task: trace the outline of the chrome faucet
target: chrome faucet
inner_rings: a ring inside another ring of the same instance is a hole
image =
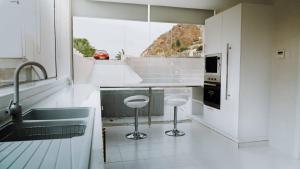
[[[14,121],[21,121],[22,119],[22,108],[20,104],[19,103],[19,75],[22,69],[26,66],[37,66],[43,72],[45,80],[46,79],[48,78],[47,73],[44,67],[39,63],[31,61],[28,61],[22,64],[17,67],[14,73],[14,95],[13,100],[11,100],[7,110],[7,114],[8,112],[11,116],[12,115]]]

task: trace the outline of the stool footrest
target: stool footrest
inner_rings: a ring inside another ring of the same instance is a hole
[[[174,137],[179,136],[184,136],[185,134],[185,133],[176,129],[172,129],[172,130],[165,131],[165,134],[169,136],[176,136]]]
[[[146,138],[148,136],[144,133],[138,132],[134,132],[126,134],[126,138],[136,140],[138,140]]]

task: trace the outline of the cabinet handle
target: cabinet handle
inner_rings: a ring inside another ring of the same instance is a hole
[[[208,83],[204,83],[204,85],[210,86],[214,86],[212,87],[218,86],[216,84]]]
[[[229,43],[227,43],[226,46],[226,90],[225,99],[228,100],[228,98],[230,95],[228,93],[228,87],[229,81],[228,83],[229,72],[228,74],[229,70],[229,51],[231,48]]]

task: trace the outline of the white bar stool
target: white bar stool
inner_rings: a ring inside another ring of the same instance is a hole
[[[188,99],[188,96],[186,95],[172,95],[165,97],[165,102],[166,104],[174,107],[174,128],[171,130],[165,131],[165,134],[169,136],[183,136],[186,134],[183,132],[178,130],[177,127],[177,112],[178,106],[181,106],[187,103]]]
[[[124,104],[128,107],[136,109],[135,110],[135,131],[131,133],[126,134],[126,138],[136,140],[143,139],[147,137],[147,135],[138,131],[138,113],[139,109],[145,107],[149,102],[149,98],[148,96],[140,95],[137,95],[128,97],[124,100]]]

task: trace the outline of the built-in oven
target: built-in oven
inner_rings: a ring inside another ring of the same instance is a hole
[[[220,109],[221,97],[221,55],[222,54],[219,53],[215,54],[205,55],[205,65],[204,84],[204,95],[203,99],[205,105],[218,109]]]
[[[207,80],[204,84],[204,104],[211,107],[218,109],[220,109],[221,87],[220,83],[216,82],[207,82]]]

